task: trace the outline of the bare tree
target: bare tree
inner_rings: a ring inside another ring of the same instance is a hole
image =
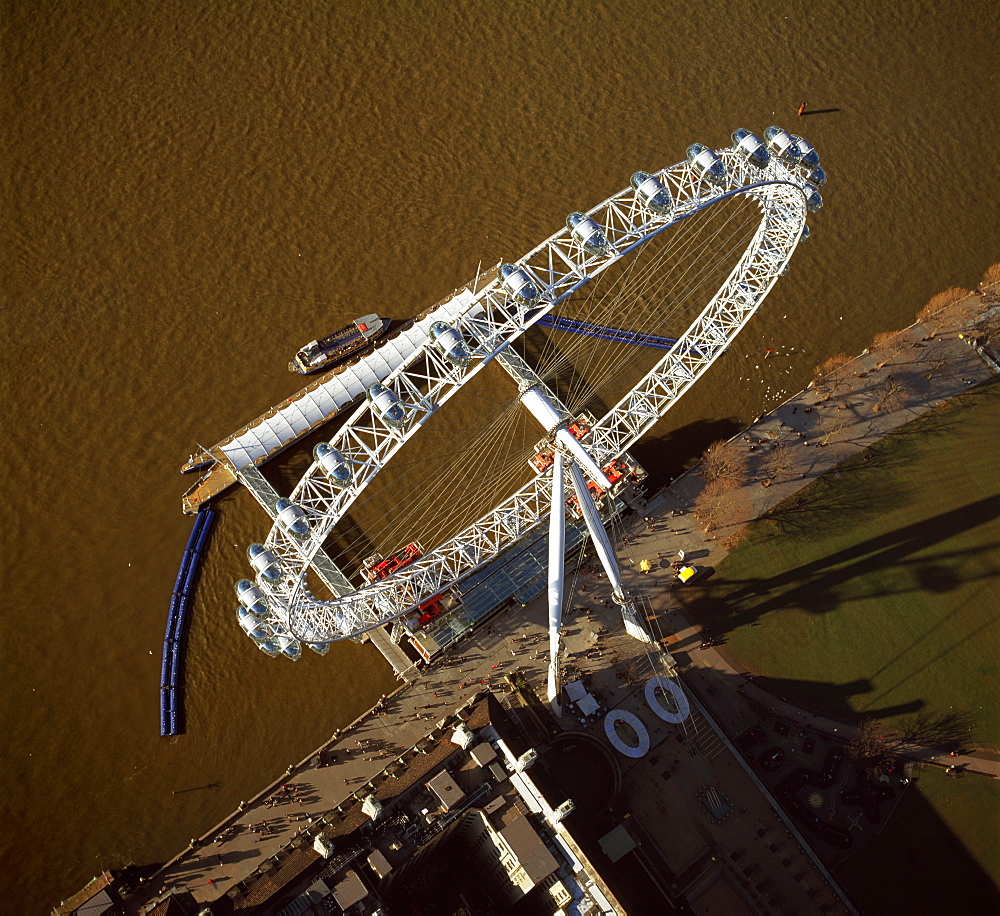
[[[705,533],[709,533],[718,527],[722,519],[725,499],[726,495],[738,486],[732,480],[717,478],[708,482],[694,502],[694,513],[699,520]]]
[[[848,755],[863,769],[870,774],[883,773],[885,761],[893,756],[898,745],[898,736],[888,730],[882,721],[874,719],[864,719],[855,728],[853,737],[847,744]]]
[[[834,392],[847,380],[840,370],[854,359],[844,352],[833,355],[814,368],[812,380],[812,385],[817,388],[826,388]]]
[[[766,487],[781,478],[785,478],[796,463],[795,451],[782,443],[777,443],[766,452],[761,461],[759,467],[763,475],[762,485]]]
[[[933,379],[935,375],[941,371],[949,362],[945,359],[938,358],[930,360],[930,369],[924,376],[925,379],[929,381]]]
[[[893,412],[905,406],[914,393],[909,385],[889,374],[874,390],[877,399],[872,408],[873,412]]]
[[[991,286],[1000,282],[1000,263],[995,263],[985,270],[981,283],[981,287]]]
[[[918,312],[916,316],[918,320],[925,321],[935,316],[944,309],[972,295],[970,290],[958,287],[952,287],[934,295]]]
[[[825,431],[823,436],[820,441],[821,446],[829,446],[834,442],[841,438],[843,432],[850,427],[851,421],[849,416],[839,415]]]
[[[730,442],[718,441],[708,446],[703,454],[701,461],[700,473],[703,479],[710,484],[716,481],[726,481],[740,486],[749,480],[749,459],[746,451],[735,444]]]
[[[694,510],[706,534],[710,534],[716,530],[734,525],[744,525],[749,519],[751,508],[746,487],[729,480],[714,480],[706,485],[695,501]]]
[[[883,368],[890,359],[903,349],[905,342],[901,337],[899,332],[883,332],[876,335],[873,340],[870,350],[874,353],[878,354],[882,357],[876,365],[876,368]]]
[[[917,313],[917,317],[929,330],[926,336],[932,338],[947,328],[962,328],[980,309],[980,299],[964,288],[954,287],[937,294]]]

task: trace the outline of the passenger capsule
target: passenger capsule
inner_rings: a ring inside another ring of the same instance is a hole
[[[811,235],[811,231],[810,227],[806,223],[803,228],[800,238],[800,240],[804,241],[809,239]]]
[[[823,207],[823,200],[818,190],[807,182],[802,189],[805,196],[807,208],[810,212],[817,212]]]
[[[376,383],[368,388],[367,395],[373,411],[389,426],[396,428],[403,428],[406,423],[406,412],[397,395],[384,385]]]
[[[687,148],[686,156],[697,176],[701,179],[707,180],[717,185],[723,184],[726,179],[726,167],[714,150],[702,144],[694,143]]]
[[[328,654],[330,650],[330,644],[326,643],[306,643],[307,647],[320,656],[324,656]]]
[[[732,139],[733,147],[748,163],[758,168],[763,168],[769,163],[770,155],[762,140],[754,133],[746,129],[740,128],[733,132]]]
[[[241,604],[237,609],[237,618],[241,627],[250,638],[255,639],[264,639],[269,635],[270,629],[244,607]]]
[[[254,641],[260,650],[272,658],[280,654],[280,648],[274,640],[270,638],[266,639],[255,639]]]
[[[290,636],[280,636],[275,640],[280,649],[281,653],[291,660],[297,660],[301,657],[302,651],[302,646],[299,641]]]
[[[802,155],[801,151],[790,134],[781,128],[774,126],[769,126],[764,133],[766,145],[771,152],[782,161],[788,164],[797,164],[801,159]]]
[[[810,142],[797,135],[790,135],[801,153],[800,163],[805,167],[812,168],[819,166],[820,162],[820,158],[818,153]]]
[[[451,363],[460,368],[466,368],[472,361],[472,357],[460,331],[444,322],[434,322],[429,329],[430,336],[436,349]]]
[[[580,212],[574,212],[567,217],[566,224],[575,240],[588,252],[595,255],[608,255],[611,251],[611,246],[604,233],[597,223],[591,218]]]
[[[636,197],[645,208],[656,215],[667,216],[673,208],[673,202],[670,192],[659,179],[642,171],[638,171],[631,176],[630,183],[636,193]]]
[[[303,509],[297,504],[286,498],[280,498],[275,505],[277,522],[288,532],[301,537],[308,536],[310,532],[308,519]]]
[[[339,487],[344,487],[352,480],[353,476],[352,466],[341,452],[327,443],[318,443],[313,450],[314,458],[324,473],[333,485]]]
[[[513,297],[525,303],[531,303],[539,297],[538,285],[528,269],[522,266],[504,263],[499,266],[499,277],[501,286]]]
[[[827,182],[828,177],[824,169],[820,166],[816,166],[809,174],[806,179],[816,188],[823,188]]]
[[[282,574],[281,564],[272,552],[259,543],[249,545],[248,556],[251,564],[261,577],[270,582],[280,581]]]
[[[256,617],[266,617],[269,611],[265,595],[260,588],[248,579],[240,579],[235,586],[236,593],[242,607]]]

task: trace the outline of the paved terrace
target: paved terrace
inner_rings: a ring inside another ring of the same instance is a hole
[[[259,868],[322,815],[339,804],[483,687],[502,689],[505,675],[518,669],[543,696],[546,658],[544,595],[526,608],[504,615],[466,639],[460,652],[424,670],[417,682],[403,686],[303,760],[165,866],[131,902],[130,912],[143,911],[172,891],[187,890],[199,903],[212,901]],[[796,474],[767,488],[755,483],[747,487],[755,515],[762,513],[846,459],[912,419],[990,377],[990,368],[958,334],[967,332],[967,321],[936,322],[937,333],[929,339],[928,326],[919,324],[900,332],[900,345],[889,363],[882,354],[861,355],[842,371],[844,386],[827,401],[822,390],[808,389],[760,419],[742,435],[753,441],[772,436],[800,449]],[[689,472],[651,501],[646,511],[650,525],[637,518],[620,559],[633,580],[647,594],[656,631],[682,663],[682,676],[729,735],[736,735],[758,719],[747,701],[751,699],[804,726],[830,735],[849,736],[846,724],[795,707],[746,683],[740,692],[713,689],[739,676],[714,649],[696,651],[703,637],[676,609],[669,586],[673,574],[668,562],[681,548],[700,565],[717,565],[727,553],[721,544],[725,531],[706,539],[689,513],[702,481]],[[580,671],[600,678],[598,690],[612,709],[635,691],[628,681],[644,678],[663,662],[625,634],[619,616],[609,604],[606,582],[599,573],[578,580],[589,588],[579,593],[566,625],[566,649]],[[780,859],[790,852],[796,865],[784,867],[802,893],[833,894],[793,833],[763,798],[746,797],[741,830],[730,840],[744,850],[759,842],[765,831],[775,861],[770,870],[782,873]],[[896,412],[872,412],[880,375],[890,373],[911,385],[915,396]],[[980,754],[950,758],[938,748],[910,748],[911,757],[964,765],[968,769],[1000,777],[1000,761]],[[845,411],[835,408],[846,403],[850,426],[825,448],[819,444]],[[638,576],[640,559],[662,560],[648,576]],[[708,754],[717,739],[695,720]],[[565,728],[581,728],[568,713],[561,722]]]

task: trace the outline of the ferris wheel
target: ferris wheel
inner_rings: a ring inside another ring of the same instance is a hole
[[[826,176],[810,143],[775,126],[761,137],[743,128],[732,133],[732,147],[718,150],[692,143],[683,162],[655,172],[635,172],[628,187],[586,212],[572,212],[561,229],[518,260],[500,264],[479,282],[414,320],[426,335],[403,365],[368,392],[333,437],[315,447],[312,462],[288,498],[277,501],[268,538],[247,551],[256,579],[237,582],[239,624],[266,654],[298,658],[304,645],[324,655],[333,641],[354,637],[432,605],[454,586],[548,523],[549,555],[548,587],[551,646],[550,695],[553,691],[563,598],[567,516],[578,521],[592,540],[631,636],[650,641],[631,597],[627,594],[603,520],[637,468],[627,452],[716,361],[759,307],[801,239],[808,238],[807,214],[820,209]],[[536,446],[530,480],[429,550],[413,542],[387,556],[370,557],[352,577],[329,556],[324,545],[389,463],[460,390],[489,366],[499,366],[512,380],[519,406],[537,422],[542,441]],[[694,217],[735,198],[747,203],[752,215],[733,266],[679,336],[667,337],[654,308],[642,308],[642,328],[623,328],[592,314],[585,321],[556,314],[557,309],[605,271],[622,270],[653,240],[667,238]],[[637,343],[663,352],[602,416],[581,415],[559,398],[534,365],[511,345],[536,324],[617,345]]]

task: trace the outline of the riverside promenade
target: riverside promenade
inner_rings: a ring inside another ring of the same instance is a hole
[[[347,798],[471,697],[486,688],[502,691],[508,674],[518,671],[543,697],[547,654],[545,594],[524,608],[504,614],[467,637],[459,651],[423,669],[414,683],[406,684],[303,759],[163,867],[130,901],[129,912],[146,912],[171,892],[186,891],[199,903],[209,903],[252,874],[267,869],[280,849],[294,842],[310,845],[320,818]],[[754,518],[893,430],[992,377],[991,367],[958,335],[967,335],[971,321],[956,309],[956,318],[905,328],[891,349],[860,356],[842,369],[835,396],[828,385],[807,389],[762,417],[733,441],[777,440],[796,448],[796,465],[767,488],[756,482],[746,485]],[[706,537],[690,511],[704,483],[690,471],[648,502],[644,519],[636,516],[626,528],[619,555],[630,586],[647,598],[652,631],[677,662],[682,678],[728,735],[736,735],[758,719],[750,700],[808,728],[845,738],[852,732],[847,724],[802,709],[764,692],[733,669],[716,649],[699,649],[704,636],[677,608],[670,562],[681,549],[696,565],[716,565],[726,556],[724,528]],[[662,657],[626,636],[603,576],[586,575],[564,627],[567,653],[580,672],[597,677],[610,706],[633,679],[660,672]],[[906,752],[915,759],[959,765],[1000,778],[1000,760],[978,753],[950,759],[942,749],[913,747]],[[912,396],[894,411],[872,412],[881,378],[890,373],[906,382]],[[638,572],[641,559],[655,560],[648,576]],[[564,711],[561,726],[576,729],[577,723]],[[834,426],[840,427],[836,438],[827,435]]]

